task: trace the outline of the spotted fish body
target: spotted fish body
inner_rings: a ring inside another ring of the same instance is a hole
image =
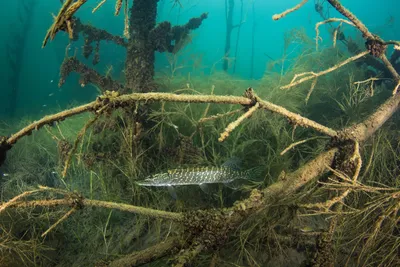
[[[239,171],[226,167],[204,167],[200,168],[196,168],[178,169],[169,170],[164,173],[160,173],[150,176],[144,180],[136,183],[143,186],[169,186],[192,185],[199,185],[217,183],[228,183],[238,179],[244,179],[248,178],[249,174],[247,171]]]

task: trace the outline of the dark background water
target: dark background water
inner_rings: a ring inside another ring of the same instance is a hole
[[[22,52],[18,85],[17,103],[15,103],[15,117],[26,116],[36,118],[51,113],[57,108],[64,108],[71,104],[86,102],[94,99],[97,94],[96,88],[89,85],[83,88],[78,84],[77,75],[71,75],[62,88],[58,88],[59,68],[63,60],[69,37],[64,33],[60,33],[43,50],[41,47],[42,41],[53,20],[51,13],[57,14],[60,7],[60,1],[36,0],[5,1],[0,12],[2,20],[0,31],[2,37],[0,41],[0,62],[1,66],[0,79],[1,86],[0,97],[0,119],[10,119],[11,102],[10,97],[11,87],[8,81],[13,74],[8,66],[6,45],[17,46],[11,37],[22,30],[22,26],[18,21],[18,13],[22,1],[31,2],[33,11],[29,31],[24,34],[25,47]],[[271,20],[273,14],[281,12],[297,4],[300,0],[277,1],[273,0],[243,0],[244,16],[238,50],[236,75],[241,79],[248,79],[251,87],[250,69],[253,23],[255,21],[255,46],[254,79],[260,79],[265,73],[266,65],[270,59],[266,55],[277,60],[282,56],[284,44],[284,33],[296,27],[304,27],[310,39],[315,37],[315,23],[322,20],[314,9],[314,1],[310,1],[299,10],[278,21]],[[168,20],[175,24],[184,24],[192,17],[208,12],[209,16],[202,26],[192,34],[192,42],[180,58],[202,56],[203,75],[209,75],[211,66],[215,64],[217,71],[222,69],[222,59],[224,55],[225,35],[224,0],[181,0],[183,8],[173,7],[170,0],[160,0],[158,21]],[[400,39],[400,24],[396,12],[400,6],[399,0],[366,1],[358,0],[345,0],[340,1],[361,19],[372,32],[379,34],[386,39]],[[77,14],[83,22],[105,29],[114,34],[123,34],[123,14],[117,17],[113,15],[115,1],[109,1],[94,14],[90,13],[99,1],[92,0],[87,2]],[[113,75],[118,76],[123,67],[125,55],[124,50],[111,43],[101,42],[101,61],[95,68],[103,74],[108,66],[112,65],[114,70]],[[165,54],[157,54],[156,71],[169,73],[169,65]],[[321,29],[322,45],[328,47],[331,43],[326,30]],[[236,0],[234,23],[240,23],[240,1]],[[82,37],[79,42],[73,43],[69,52],[71,56],[76,47],[82,47]],[[231,57],[233,57],[236,40],[236,30],[232,35],[232,46]],[[331,8],[331,17],[342,17]],[[351,32],[350,26],[345,26],[345,33]],[[183,74],[190,71],[190,67],[181,70]],[[296,42],[288,51],[296,50]],[[253,1],[255,6],[255,15],[252,10]],[[82,60],[81,50],[78,57]],[[90,61],[83,61],[91,65]]]

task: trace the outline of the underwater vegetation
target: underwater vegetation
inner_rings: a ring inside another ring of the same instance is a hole
[[[321,22],[317,23],[315,36],[308,36],[303,28],[295,28],[285,33],[282,59],[270,60],[263,78],[250,83],[230,74],[232,50],[230,44],[234,28],[239,32],[243,17],[243,0],[238,25],[232,21],[236,0],[225,1],[227,32],[224,56],[221,60],[222,72],[211,66],[207,75],[194,75],[181,72],[180,62],[193,33],[209,17],[206,12],[180,26],[167,21],[157,23],[158,0],[115,0],[114,15],[124,15],[123,36],[116,36],[81,21],[75,13],[90,1],[82,0],[64,0],[43,41],[43,46],[65,31],[71,43],[83,38],[82,57],[92,57],[92,66],[84,64],[76,53],[69,57],[67,46],[64,61],[60,67],[59,86],[63,86],[71,73],[78,73],[79,86],[94,85],[100,94],[94,101],[59,111],[35,121],[21,119],[17,125],[0,124],[0,177],[2,201],[0,205],[0,266],[336,266],[400,266],[400,145],[398,120],[400,99],[399,53],[400,41],[385,40],[373,33],[349,10],[337,0],[314,1],[314,5],[306,0],[272,17],[278,23],[300,9],[310,8],[321,16]],[[111,75],[111,67],[102,75],[93,67],[100,62],[100,42],[106,40],[126,49],[123,79]],[[171,72],[155,72],[155,52],[167,53]],[[331,47],[321,47],[322,24],[330,31]],[[299,44],[296,57],[290,57],[289,46],[294,43]],[[352,27],[362,34],[357,39],[345,34]],[[328,7],[342,14],[343,18],[329,17]],[[173,8],[184,7],[181,0],[170,1]],[[173,187],[177,192],[172,199],[165,187]],[[93,10],[93,17],[107,0],[102,0]],[[209,185],[208,190],[198,190],[205,184]],[[198,68],[194,59],[192,69]]]

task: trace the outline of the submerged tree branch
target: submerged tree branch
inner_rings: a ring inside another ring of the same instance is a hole
[[[385,52],[387,44],[378,36],[371,33],[365,25],[352,13],[341,4],[339,0],[327,0],[336,10],[346,17],[361,31],[363,35],[367,40],[366,44],[371,54],[380,58],[386,66],[394,78],[396,83],[400,81],[400,76],[394,68],[392,64],[386,57]],[[375,54],[375,50],[379,50],[377,54]]]
[[[99,29],[91,25],[81,23],[79,19],[75,19],[74,22],[74,36],[77,40],[79,32],[83,34],[85,38],[85,45],[87,43],[103,41],[109,41],[114,42],[114,43],[123,47],[127,47],[127,45],[128,45],[126,41],[123,37],[114,35],[102,29]]]
[[[273,15],[272,19],[274,20],[278,20],[284,17],[288,14],[293,12],[299,9],[307,2],[309,1],[307,0],[301,0],[303,1],[299,3],[299,4],[292,8],[288,9],[285,11],[279,14],[277,14]]]
[[[97,29],[91,26],[81,24],[79,20],[74,20],[73,18],[74,14],[78,11],[81,6],[87,2],[87,0],[65,0],[57,16],[54,20],[53,25],[49,29],[45,37],[43,42],[42,47],[45,47],[49,39],[52,40],[54,39],[56,35],[60,30],[68,32],[70,39],[76,38],[75,30],[84,32],[92,39],[95,41],[106,40],[111,40],[120,45],[127,46],[122,37],[114,36],[106,32],[107,31]],[[117,1],[122,3],[122,1],[118,0]],[[74,26],[77,26],[76,30]]]
[[[371,33],[369,31],[365,25],[353,14],[347,9],[337,0],[327,0],[336,10],[346,17],[351,21],[352,21],[355,26],[361,31],[365,38],[370,39],[375,39],[376,37]]]
[[[359,54],[349,58],[337,64],[332,67],[325,70],[317,73],[311,72],[306,72],[298,74],[296,74],[290,83],[290,84],[283,86],[280,87],[280,89],[285,90],[289,89],[302,83],[309,80],[314,79],[327,74],[331,72],[336,70],[349,63],[365,56],[370,53],[368,52],[370,51],[366,51],[359,53]],[[307,76],[298,80],[296,79],[303,76]]]
[[[103,92],[107,90],[112,91],[117,91],[121,93],[125,92],[125,87],[121,84],[115,81],[109,76],[103,76],[94,70],[88,67],[84,64],[74,57],[70,57],[65,59],[61,66],[60,75],[59,85],[60,87],[64,84],[66,79],[72,71],[80,74],[79,82],[82,87],[86,86],[89,82],[96,86]]]
[[[98,111],[106,108],[110,108],[114,109],[140,101],[146,103],[152,101],[181,102],[190,103],[205,103],[228,104],[236,104],[246,106],[254,104],[253,100],[246,97],[232,96],[204,95],[190,95],[166,93],[135,93],[113,97],[105,96],[87,104],[51,115],[43,117],[40,121],[36,121],[17,132],[7,139],[4,145],[13,145],[21,138],[32,133],[34,130],[38,130],[42,127],[55,121],[60,121],[72,116],[89,111]],[[256,97],[256,101],[260,104],[260,108],[268,110],[281,115],[289,119],[291,122],[303,127],[309,127],[321,132],[329,136],[336,136],[337,132],[316,122],[289,111],[282,107]]]
[[[43,42],[42,47],[45,47],[49,39],[53,40],[58,31],[63,30],[67,31],[71,37],[73,36],[73,32],[71,26],[71,21],[73,14],[88,0],[78,0],[74,2],[72,1],[74,0],[66,0],[63,5],[54,21],[53,25],[51,26],[46,35]]]
[[[80,208],[84,208],[85,206],[102,207],[100,208],[114,209],[142,215],[147,216],[154,218],[160,218],[179,222],[183,220],[184,217],[182,213],[170,212],[148,208],[121,203],[110,202],[98,200],[85,199],[80,196],[76,196],[72,194],[67,197],[69,198],[62,199],[42,200],[18,201],[14,201],[9,205],[5,204],[7,208],[16,207],[24,208],[31,207],[47,207],[66,206],[70,206]]]
[[[371,136],[389,119],[390,119],[395,112],[398,111],[400,103],[400,95],[397,94],[389,98],[385,103],[384,103],[372,114],[364,121],[358,124],[356,124],[339,132],[338,136],[343,140],[356,140],[359,142],[363,142],[367,140]]]
[[[160,242],[155,245],[141,251],[136,251],[117,260],[113,261],[108,265],[111,267],[123,267],[140,266],[142,265],[163,257],[172,253],[173,250],[179,250],[183,247],[182,243],[178,237],[169,237],[164,241]]]

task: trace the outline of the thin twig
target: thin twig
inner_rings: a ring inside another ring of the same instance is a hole
[[[116,0],[115,11],[115,16],[118,16],[120,12],[120,10],[122,6],[122,0]]]
[[[129,22],[129,5],[127,0],[125,0],[124,3],[124,34],[125,38],[130,39]]]
[[[104,5],[104,3],[108,0],[102,0],[92,11],[92,13],[95,13],[100,7]]]
[[[287,85],[280,87],[280,89],[284,90],[289,89],[302,83],[311,79],[316,78],[329,73],[336,70],[341,67],[351,62],[356,60],[369,54],[369,51],[365,51],[360,53],[359,54],[349,58],[344,61],[337,64],[332,67],[325,70],[317,73],[311,72],[302,73],[295,76],[295,78],[301,76],[310,75],[308,76],[296,81],[293,81],[296,79],[293,79],[291,83]]]
[[[317,83],[318,78],[315,78],[312,83],[308,93],[307,92],[307,97],[306,95],[305,102],[307,106],[310,97]]]
[[[40,236],[43,237],[44,237],[51,231],[56,227],[62,222],[65,220],[74,213],[77,209],[75,207],[71,209],[65,214],[55,223],[47,230]]]
[[[400,80],[399,80],[392,93],[393,95],[397,94],[398,90],[400,86]]]
[[[272,19],[274,20],[278,20],[284,17],[288,14],[293,12],[301,8],[308,0],[301,0],[303,1],[294,7],[289,9],[288,9],[283,12],[282,13],[273,15]]]
[[[329,19],[316,23],[315,27],[316,35],[316,39],[315,37],[316,43],[316,49],[318,52],[318,42],[320,38],[319,35],[319,28],[321,25],[333,22],[337,22],[346,23],[352,26],[356,26],[351,22],[343,19],[337,18],[329,18]],[[336,42],[336,36],[334,39],[334,45]],[[335,31],[335,36],[337,33],[337,31]]]
[[[241,124],[244,120],[248,118],[259,108],[260,104],[257,102],[255,105],[250,108],[249,109],[247,112],[242,115],[235,121],[231,123],[226,127],[225,131],[221,134],[219,139],[218,140],[219,142],[223,142],[230,134],[233,130]]]
[[[230,116],[235,114],[239,112],[241,112],[244,110],[241,108],[232,111],[220,114],[219,113],[215,115],[209,117],[201,118],[199,121],[199,123],[203,123],[205,122],[214,120],[222,118],[226,116]]]
[[[288,151],[292,149],[298,145],[305,143],[309,141],[317,139],[323,138],[325,137],[317,136],[316,137],[312,137],[307,139],[296,142],[291,144],[280,153],[281,156],[288,152]]]
[[[99,117],[98,115],[87,122],[78,134],[78,135],[75,140],[73,147],[71,149],[68,153],[68,155],[64,165],[64,168],[62,173],[62,177],[65,178],[73,155],[78,147],[79,143],[82,139],[82,138],[85,134],[88,128],[96,122]]]

